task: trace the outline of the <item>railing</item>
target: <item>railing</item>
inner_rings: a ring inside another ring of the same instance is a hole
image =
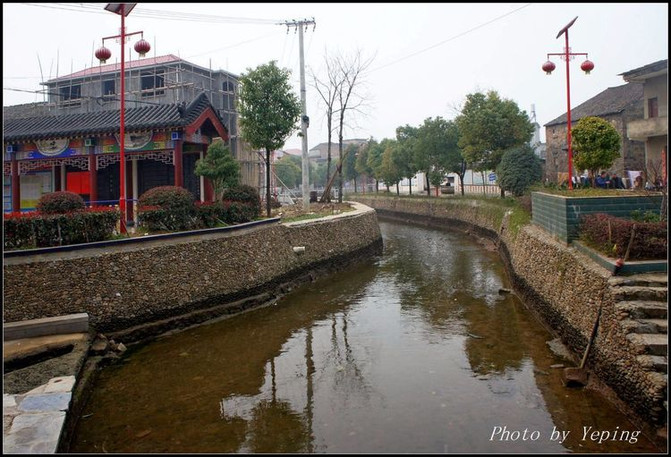
[[[118,208],[119,206],[119,200],[118,199],[114,200],[107,200],[85,201],[86,207],[103,206]],[[23,213],[29,212],[36,211],[36,207],[26,207],[19,210]],[[136,199],[127,199],[127,204],[131,204],[135,205],[139,201]],[[4,213],[12,213],[11,208],[4,208]]]
[[[464,194],[483,195],[491,195],[500,196],[501,190],[499,186],[495,184],[467,184],[463,185]],[[459,189],[455,189],[456,193],[460,193],[462,191]]]

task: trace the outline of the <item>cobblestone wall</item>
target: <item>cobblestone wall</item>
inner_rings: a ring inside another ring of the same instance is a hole
[[[109,247],[78,252],[38,254],[4,260],[4,303],[3,321],[7,322],[83,312],[89,313],[91,324],[96,330],[106,332],[129,328],[135,325],[158,321],[257,294],[264,294],[265,300],[281,294],[283,287],[300,277],[307,281],[316,274],[315,269],[341,267],[344,263],[380,250],[382,241],[375,211],[357,204],[357,210],[313,221],[267,225],[239,232],[212,234],[130,246]]]
[[[608,385],[644,419],[649,420],[663,412],[660,407],[665,395],[666,383],[649,374],[636,360],[637,353],[625,336],[615,308],[615,301],[608,283],[611,273],[580,252],[558,241],[540,228],[531,224],[524,225],[516,234],[511,231],[505,209],[482,200],[467,200],[443,198],[425,199],[357,196],[356,200],[376,209],[381,216],[387,215],[411,221],[431,221],[444,227],[466,228],[492,238],[498,243],[501,255],[508,268],[518,293],[527,305],[575,354],[582,355],[592,330],[599,306],[603,306],[599,331],[590,355],[588,364],[604,382]]]

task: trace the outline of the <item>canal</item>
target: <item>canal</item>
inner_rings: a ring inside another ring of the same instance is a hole
[[[515,295],[503,292],[510,287],[500,256],[464,234],[379,220],[385,248],[381,256],[295,290],[271,306],[164,337],[133,350],[122,361],[103,369],[75,430],[70,452],[185,453],[224,453],[305,452],[354,453],[659,452],[619,411],[593,390],[563,388],[559,364],[574,365],[550,351],[547,342],[553,339]]]

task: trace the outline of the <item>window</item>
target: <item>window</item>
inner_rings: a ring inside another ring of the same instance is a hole
[[[160,95],[164,94],[164,90],[159,90],[165,88],[164,73],[163,69],[150,72],[143,72],[141,75],[141,96],[143,97]]]
[[[655,98],[652,98],[648,99],[648,118],[655,118],[659,116],[658,113],[658,100],[655,96]]]
[[[102,95],[104,96],[115,95],[116,91],[116,87],[115,80],[106,80],[102,82]]]
[[[72,85],[60,87],[59,92],[61,101],[65,101],[79,99],[81,98],[81,84]]]
[[[229,81],[225,81],[222,88],[224,92],[234,92],[234,89],[235,87],[233,83]]]

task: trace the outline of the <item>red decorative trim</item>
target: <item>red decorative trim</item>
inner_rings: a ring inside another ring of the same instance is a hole
[[[194,135],[197,129],[201,128],[205,121],[209,119],[212,123],[220,137],[226,142],[229,138],[228,132],[225,126],[221,123],[211,107],[207,107],[196,120],[185,128],[185,133],[188,135]]]

